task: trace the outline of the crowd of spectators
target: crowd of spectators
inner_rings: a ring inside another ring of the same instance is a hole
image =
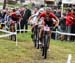
[[[4,10],[0,10],[0,24],[1,24],[1,27],[0,28],[3,29],[5,28],[6,29],[6,27],[8,28],[10,28],[11,25],[14,25],[14,23],[17,23],[17,26],[18,26],[17,29],[19,29],[19,23],[20,23],[20,28],[23,29],[25,27],[25,29],[28,29],[28,25],[27,24],[28,23],[28,19],[31,16],[31,10],[28,7],[20,7],[20,8],[16,8],[16,9],[14,8],[14,9],[4,9]],[[5,27],[5,26],[7,26]]]
[[[75,9],[67,9],[67,11],[64,13],[63,14],[61,13],[61,10],[58,9],[55,11],[56,16],[59,18],[60,24],[59,25],[60,32],[65,32],[65,33],[72,33],[72,34],[75,34]],[[64,36],[64,35],[61,35],[61,40],[65,39],[69,41],[71,40],[71,41],[74,41],[75,40],[75,36],[69,36],[69,35],[66,35]],[[61,15],[62,14],[62,15]]]
[[[18,22],[17,26],[18,25],[17,29],[19,29],[19,23],[20,23],[21,30],[22,29],[24,29],[24,26],[27,31],[28,27],[28,21],[29,17],[33,14],[31,10],[32,9],[30,9],[26,7],[19,7],[21,8],[12,9],[8,9],[0,10],[0,29],[8,29],[9,28],[12,23],[13,25],[14,20],[17,24]],[[51,12],[55,12],[53,13],[58,17],[60,22],[59,25],[58,29],[60,32],[71,33],[75,34],[75,9],[67,9],[66,13],[63,13],[61,16],[61,9],[57,9]],[[62,41],[63,40],[64,40],[66,36],[66,40],[69,40],[74,41],[75,40],[75,36],[68,36],[60,35],[59,39],[60,37]],[[37,6],[33,11],[34,11],[35,14],[38,10]],[[52,34],[52,38],[55,39],[55,34]],[[53,30],[56,31],[56,29]],[[5,24],[6,24],[6,25],[5,26]]]

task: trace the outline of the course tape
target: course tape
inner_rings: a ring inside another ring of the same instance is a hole
[[[0,29],[1,32],[7,33],[8,34],[0,35],[0,38],[7,37],[12,35],[16,35],[16,32],[11,32],[4,30],[2,30]]]
[[[10,34],[16,34],[16,32],[12,32],[5,30],[0,29],[1,32],[4,32]]]
[[[64,35],[75,36],[75,34],[71,33],[67,33],[56,31],[52,31],[52,33],[56,33]]]
[[[18,34],[16,32],[12,32],[0,29],[1,32],[4,32],[8,34],[0,35],[0,38],[9,36]],[[60,34],[65,35],[75,36],[75,34],[71,33],[67,33],[56,31],[52,31],[52,33],[56,33]],[[20,30],[15,30],[18,31],[30,31],[31,33],[31,30],[26,30],[22,29]]]
[[[31,32],[31,30],[28,30],[22,29],[20,30],[15,30],[18,31],[27,31]]]
[[[4,30],[0,29],[1,32],[10,33],[11,33],[11,32]]]
[[[7,37],[12,35],[14,34],[4,34],[6,35],[1,35],[0,38]]]
[[[51,31],[52,33],[56,33],[60,34],[65,35],[75,36],[75,34],[71,33],[66,33],[68,32],[64,33],[66,32],[55,31]],[[31,32],[31,30],[26,30],[22,29],[20,30],[16,30],[19,31],[27,31]]]

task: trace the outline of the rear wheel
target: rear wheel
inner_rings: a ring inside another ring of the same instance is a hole
[[[39,49],[39,31],[38,26],[35,26],[33,33],[34,33],[33,39],[35,48]]]
[[[44,56],[44,47],[42,47],[42,56]]]
[[[39,38],[38,33],[35,33],[34,40],[34,44],[37,49],[39,49]]]
[[[44,50],[44,59],[48,58],[47,57],[47,47],[45,47]]]
[[[39,42],[36,42],[36,48],[39,49]]]
[[[36,41],[33,37],[34,46],[36,49]]]

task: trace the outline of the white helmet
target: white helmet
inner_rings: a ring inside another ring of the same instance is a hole
[[[17,13],[15,14],[20,15],[20,12],[18,11],[15,12]]]
[[[40,9],[39,10],[40,13],[45,11],[44,8],[42,8]]]

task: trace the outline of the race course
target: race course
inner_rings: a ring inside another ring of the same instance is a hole
[[[18,34],[17,38],[18,36],[18,46],[16,46],[14,41],[12,41],[7,38],[0,38],[0,63],[66,63],[67,62],[68,54],[72,54],[72,63],[75,63],[75,42],[71,42],[56,40],[51,40],[50,47],[50,51],[48,53],[48,57],[45,61],[42,57],[41,54],[41,50],[35,49],[32,41],[30,35],[31,37],[31,32],[26,33]]]

